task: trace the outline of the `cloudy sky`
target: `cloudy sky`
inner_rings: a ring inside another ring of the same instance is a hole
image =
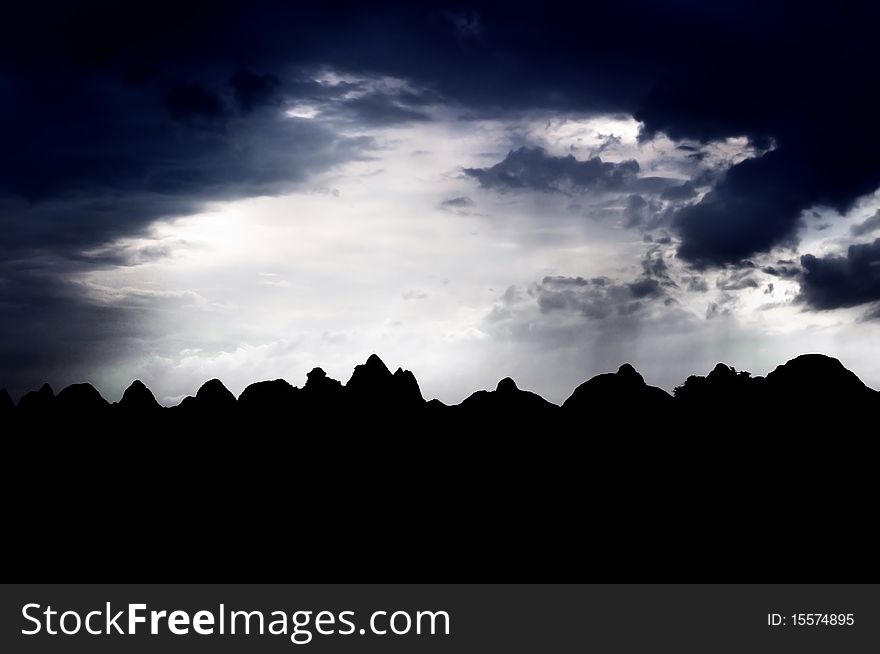
[[[830,353],[874,387],[880,387],[880,151],[877,117],[880,83],[874,32],[880,13],[877,3],[835,3],[793,9],[770,2],[619,2],[609,3],[323,3],[124,3],[72,3],[5,10],[0,69],[0,126],[4,147],[0,171],[0,381],[15,397],[47,380],[56,387],[88,380],[114,401],[133,378],[141,378],[168,405],[217,376],[236,394],[252,381],[282,377],[299,386],[317,364],[342,381],[372,352],[415,373],[425,396],[455,402],[505,376],[560,403],[580,381],[629,361],[652,383],[668,389],[722,361],[760,375],[803,351]]]

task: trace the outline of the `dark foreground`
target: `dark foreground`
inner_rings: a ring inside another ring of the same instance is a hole
[[[47,387],[23,397],[17,406],[0,396],[5,449],[7,569],[24,579],[175,581],[370,580],[511,581],[877,581],[876,535],[878,395],[833,358],[806,354],[760,378],[719,365],[707,377],[691,377],[672,395],[646,384],[630,365],[583,383],[560,408],[504,379],[494,391],[478,391],[456,407],[425,401],[411,372],[392,372],[374,355],[343,385],[314,369],[301,390],[279,380],[252,384],[237,399],[214,379],[175,408],[161,408],[146,387],[136,381],[117,404],[109,404],[89,385],[70,386],[56,395]]]

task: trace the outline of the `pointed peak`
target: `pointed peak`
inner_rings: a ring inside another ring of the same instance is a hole
[[[357,390],[363,390],[369,386],[388,383],[392,379],[393,375],[381,359],[375,354],[371,354],[365,363],[355,366],[351,377],[345,387]]]
[[[415,379],[414,374],[410,370],[406,370],[400,367],[398,367],[393,375],[394,378],[400,380],[406,380]]]
[[[215,378],[204,383],[197,392],[196,399],[211,402],[234,403],[236,400],[235,396],[226,388],[220,380]]]
[[[128,408],[157,408],[160,406],[151,390],[141,381],[136,379],[131,384],[124,392],[120,402],[120,406]]]
[[[385,364],[377,354],[373,353],[367,358],[365,365],[367,368],[374,369],[378,371],[386,372],[390,374],[390,372]]]
[[[55,395],[50,385],[46,383],[37,391],[31,391],[22,396],[18,404],[18,408],[30,411],[37,409],[44,408],[54,403]]]
[[[518,390],[518,388],[514,380],[510,377],[506,377],[499,381],[496,388],[496,392],[503,392],[501,393],[512,392]]]

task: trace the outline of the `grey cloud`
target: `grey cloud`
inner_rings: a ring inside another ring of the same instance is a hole
[[[383,126],[409,122],[421,122],[431,120],[429,115],[409,104],[414,96],[392,95],[377,92],[373,92],[366,95],[348,100],[339,104],[335,111],[342,113],[349,113],[358,123],[379,126]]]
[[[859,224],[853,225],[850,228],[850,232],[852,236],[859,237],[866,235],[875,231],[880,230],[880,209],[877,212]]]
[[[705,279],[698,275],[684,276],[682,280],[688,292],[706,292],[710,289]]]
[[[880,303],[868,311],[861,317],[861,321],[865,322],[870,321],[880,321]]]
[[[649,211],[649,203],[640,195],[634,194],[628,196],[626,205],[623,213],[624,217],[624,226],[631,227],[641,224],[647,220]]]
[[[735,291],[758,287],[758,282],[754,277],[752,269],[748,268],[731,271],[721,275],[716,281],[716,287],[721,290],[726,291]]]
[[[368,78],[338,82],[333,84],[323,83],[307,77],[287,84],[285,90],[290,100],[311,105],[318,108],[320,119],[342,121],[360,126],[382,127],[399,124],[430,121],[432,117],[425,111],[430,105],[442,101],[441,97],[429,89],[410,87],[403,83],[390,85],[380,79]]]
[[[763,267],[762,272],[775,277],[788,278],[793,278],[798,277],[801,273],[801,268],[795,265],[794,262],[785,260],[780,260],[776,262],[776,264]]]
[[[689,181],[677,186],[672,186],[662,191],[661,195],[661,199],[677,202],[687,201],[693,199],[696,195],[696,190],[693,183]]]
[[[517,150],[511,150],[502,161],[488,168],[466,168],[463,173],[475,179],[485,188],[501,191],[522,189],[546,192],[561,192],[566,193],[576,190],[592,189],[600,191],[618,191],[624,189],[627,184],[635,180],[640,168],[636,160],[629,160],[618,163],[604,162],[598,156],[580,162],[572,154],[562,157],[550,155],[543,148],[523,146]]]
[[[617,282],[605,277],[589,279],[578,277],[547,276],[543,279],[536,289],[537,303],[543,313],[561,310],[575,311],[586,317],[600,320],[616,315],[628,315],[636,312],[645,307],[643,300],[649,300],[661,296],[663,292],[658,280],[646,278],[640,278],[628,283]]]
[[[444,208],[461,209],[471,207],[474,203],[472,199],[466,196],[457,197],[445,200],[441,203],[441,207]]]
[[[670,278],[668,265],[665,258],[666,249],[659,244],[652,244],[648,249],[642,259],[642,266],[644,277],[651,279],[656,279],[667,285],[674,285]]]
[[[736,302],[735,295],[728,293],[723,293],[719,299],[716,302],[712,302],[708,305],[705,318],[710,320],[731,315]]]

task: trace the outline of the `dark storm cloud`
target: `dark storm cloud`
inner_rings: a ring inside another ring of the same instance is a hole
[[[562,157],[550,155],[542,147],[524,147],[510,151],[502,161],[488,168],[465,168],[464,173],[478,181],[485,188],[503,191],[507,190],[524,189],[546,192],[566,192],[579,189],[595,189],[601,191],[619,190],[634,179],[640,170],[637,161],[630,160],[619,163],[603,162],[599,156],[580,162],[572,154]]]
[[[880,230],[880,209],[877,212],[862,222],[858,224],[851,226],[850,231],[851,235],[858,237]]]
[[[880,4],[861,2],[805,3],[793,9],[790,3],[751,0],[735,3],[620,1],[609,3],[527,3],[369,2],[299,3],[277,2],[134,2],[16,3],[3,9],[4,38],[0,40],[0,131],[6,155],[0,159],[0,257],[16,266],[1,269],[0,303],[17,302],[24,326],[30,313],[39,324],[42,309],[11,292],[19,283],[30,289],[64,268],[43,266],[39,255],[78,259],[84,250],[145,230],[155,219],[198,211],[206,202],[281,192],[312,173],[357,156],[370,144],[310,122],[281,118],[283,103],[310,99],[301,73],[326,67],[367,77],[403,79],[479,117],[534,109],[587,113],[632,113],[645,124],[645,137],[660,130],[691,143],[742,135],[770,153],[733,166],[696,205],[679,209],[674,222],[683,259],[702,267],[736,262],[796,238],[800,213],[816,203],[846,211],[858,197],[880,186],[880,133],[875,119],[880,90],[874,42]],[[570,184],[612,188],[639,172],[632,165],[558,158],[522,150],[495,167],[471,171],[483,185],[551,190]],[[322,115],[372,125],[425,120],[424,92],[339,85],[323,92]],[[803,294],[813,306],[846,306],[872,294],[870,267],[859,250],[845,258],[807,259]],[[78,293],[54,279],[46,282],[46,297]],[[58,318],[81,310],[57,300]],[[635,299],[626,284],[613,284],[614,294]],[[26,333],[6,322],[14,341]],[[867,279],[846,272],[858,269]]]
[[[880,300],[880,237],[871,243],[850,245],[845,256],[828,256],[820,258],[810,254],[804,255],[800,260],[805,271],[801,281],[800,298],[812,308],[822,310],[856,306]]]
[[[155,220],[196,213],[209,202],[284,192],[336,164],[363,157],[374,146],[367,137],[344,136],[320,122],[287,118],[279,108],[275,77],[219,63],[216,67],[161,66],[137,66],[126,58],[106,60],[88,49],[101,42],[87,43],[88,30],[79,34],[75,20],[69,33],[57,35],[64,50],[31,51],[33,44],[24,45],[0,70],[0,132],[9,155],[0,159],[0,303],[4,308],[1,327],[0,387],[57,380],[63,371],[87,371],[125,350],[124,344],[146,319],[132,320],[132,311],[94,301],[70,276],[90,269],[134,265],[159,258],[169,251],[164,243],[132,250],[113,246],[113,240],[143,234]],[[36,40],[52,24],[51,15],[30,36]]]
[[[794,238],[800,211],[818,202],[841,210],[880,184],[880,134],[873,119],[879,87],[871,38],[880,13],[877,3],[816,3],[792,9],[787,3],[749,1],[708,6],[703,2],[659,3],[623,0],[615,3],[544,3],[540,12],[530,3],[456,3],[349,2],[309,6],[286,3],[145,3],[60,5],[56,12],[21,4],[8,12],[6,24],[14,27],[1,46],[14,65],[3,72],[3,94],[16,100],[0,109],[4,131],[31,133],[39,127],[55,147],[40,139],[34,144],[44,160],[52,152],[63,159],[35,172],[17,164],[11,172],[17,192],[36,192],[63,181],[75,186],[79,173],[121,174],[150,156],[149,144],[175,137],[151,120],[141,127],[142,108],[158,92],[168,112],[203,123],[215,121],[233,106],[245,111],[282,91],[289,71],[325,66],[358,73],[406,79],[478,114],[537,108],[569,111],[634,113],[645,125],[645,135],[662,130],[697,147],[701,141],[745,134],[759,145],[778,149],[755,162],[740,163],[698,206],[680,210],[681,257],[702,265],[733,262]],[[422,120],[425,112],[403,98],[382,93],[341,99],[365,121]],[[108,74],[153,91],[137,99],[106,83]],[[123,160],[104,150],[120,133],[130,155]],[[583,25],[627,25],[625,39],[615,30],[594,30],[584,39]],[[76,172],[63,164],[71,147],[80,155]],[[131,131],[152,133],[130,144]],[[481,47],[462,47],[462,41],[478,38]],[[107,126],[103,133],[88,129],[90,122]],[[122,121],[134,107],[137,115]]]
[[[164,102],[171,116],[178,119],[184,119],[198,117],[209,119],[219,119],[224,117],[226,110],[222,99],[218,94],[198,83],[186,82],[179,82],[171,85],[165,93]]]
[[[207,202],[284,192],[314,173],[345,160],[361,157],[371,146],[370,140],[339,136],[319,125],[274,114],[254,115],[243,124],[229,124],[209,129],[178,123],[163,123],[159,116],[151,126],[147,115],[142,117],[142,134],[120,129],[114,142],[104,143],[97,134],[100,117],[82,124],[84,146],[80,147],[76,137],[52,140],[35,137],[36,147],[24,150],[15,163],[18,169],[0,183],[7,195],[0,198],[0,224],[5,234],[0,251],[6,258],[23,256],[32,251],[49,251],[77,258],[83,249],[99,246],[117,238],[140,233],[157,219],[197,213]],[[62,150],[52,163],[56,169],[44,171],[40,186],[30,180],[15,180],[27,172],[39,177],[42,148]],[[84,155],[92,158],[92,169],[78,167]]]
[[[262,105],[273,104],[280,104],[280,98],[278,94],[279,80],[273,75],[262,75],[244,70],[239,70],[234,73],[230,81],[236,101],[242,111],[249,112]]]
[[[782,151],[772,151],[758,158],[747,160],[733,167],[699,203],[681,208],[674,217],[674,223],[682,238],[678,253],[684,259],[701,267],[736,262],[777,244],[795,241],[799,213],[814,202],[804,199],[805,193],[801,186],[807,181],[800,176],[790,174],[792,164]]]

